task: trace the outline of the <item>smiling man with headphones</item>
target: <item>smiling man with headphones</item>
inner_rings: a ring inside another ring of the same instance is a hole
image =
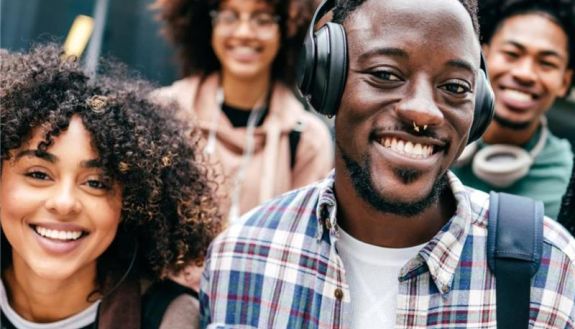
[[[573,71],[575,67],[575,1],[542,0],[485,0],[480,2],[480,13],[485,55],[489,70],[491,83],[496,97],[494,119],[481,140],[469,146],[453,168],[453,172],[467,185],[485,191],[495,190],[530,197],[544,202],[546,215],[556,220],[561,200],[569,180],[573,159],[569,142],[553,135],[547,127],[545,116],[557,97],[565,96],[571,87]]]
[[[561,226],[549,218],[543,219],[540,203],[506,204],[507,197],[491,198],[486,193],[465,187],[449,169],[468,143],[480,137],[492,118],[494,101],[478,41],[477,2],[472,0],[369,0],[325,1],[318,8],[306,37],[299,74],[299,88],[318,112],[335,118],[335,170],[324,180],[280,196],[249,212],[214,241],[208,252],[200,293],[202,326],[209,328],[491,328],[525,328],[529,323],[538,328],[575,328],[575,241]],[[500,321],[500,299],[502,291],[523,296],[522,321]],[[541,219],[531,232],[518,224],[512,230],[504,229],[509,215]],[[333,20],[313,31],[316,21],[333,8]],[[498,289],[514,287],[515,280],[521,283],[520,289]],[[527,252],[514,252],[525,245]]]

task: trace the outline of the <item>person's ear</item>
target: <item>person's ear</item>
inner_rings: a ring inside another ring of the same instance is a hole
[[[487,57],[489,53],[490,48],[488,44],[487,43],[483,43],[481,47],[482,49],[482,51],[485,57]]]
[[[571,89],[571,84],[573,76],[573,69],[568,69],[564,72],[562,80],[562,87],[560,93],[561,97],[566,97]]]

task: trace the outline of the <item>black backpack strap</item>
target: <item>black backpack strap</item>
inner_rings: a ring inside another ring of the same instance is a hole
[[[142,329],[155,329],[159,328],[165,312],[172,301],[173,301],[182,294],[187,294],[197,299],[198,299],[198,293],[190,288],[181,285],[171,280],[166,279],[151,286],[146,292],[143,298],[142,317]]]
[[[296,159],[297,148],[300,140],[301,134],[303,130],[304,124],[303,122],[298,120],[295,126],[289,133],[290,158],[290,169],[293,169],[295,165]]]
[[[489,267],[495,276],[496,284],[496,297],[497,327],[501,329],[527,329],[529,324],[531,279],[538,269],[540,264],[543,244],[543,222],[544,214],[542,202],[519,196],[503,193],[490,192],[490,201],[487,244],[487,258]]]

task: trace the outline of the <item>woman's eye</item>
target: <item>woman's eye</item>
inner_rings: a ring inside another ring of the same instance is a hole
[[[401,79],[396,75],[388,71],[377,71],[371,74],[375,75],[374,76],[381,80],[388,81],[401,81]]]
[[[28,172],[24,175],[26,176],[36,180],[47,180],[51,178],[45,173],[40,171],[30,171],[32,172]]]
[[[251,19],[256,26],[269,26],[274,24],[277,22],[276,17],[266,13],[265,13],[252,17]]]
[[[97,189],[101,189],[106,190],[104,189],[109,189],[109,184],[101,180],[97,180],[93,179],[95,180],[89,180],[87,181],[87,185],[91,188]]]

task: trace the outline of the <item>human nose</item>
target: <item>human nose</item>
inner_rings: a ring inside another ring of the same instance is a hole
[[[523,58],[515,63],[511,71],[513,77],[518,81],[524,84],[530,84],[534,82],[536,78],[536,71],[535,64],[533,60],[529,58]]]
[[[438,107],[434,98],[433,88],[422,83],[415,85],[405,98],[400,102],[396,108],[399,117],[408,125],[414,124],[418,126],[435,126],[441,124],[444,118],[442,111]]]
[[[236,25],[234,29],[232,29],[231,34],[235,35],[236,36],[251,36],[255,34],[256,32],[256,28],[255,30],[254,25],[249,17],[238,17],[238,19]]]
[[[62,182],[54,187],[52,193],[46,202],[46,208],[51,212],[61,216],[67,216],[71,215],[76,214],[81,210],[81,203],[78,197],[76,189],[73,183]]]

